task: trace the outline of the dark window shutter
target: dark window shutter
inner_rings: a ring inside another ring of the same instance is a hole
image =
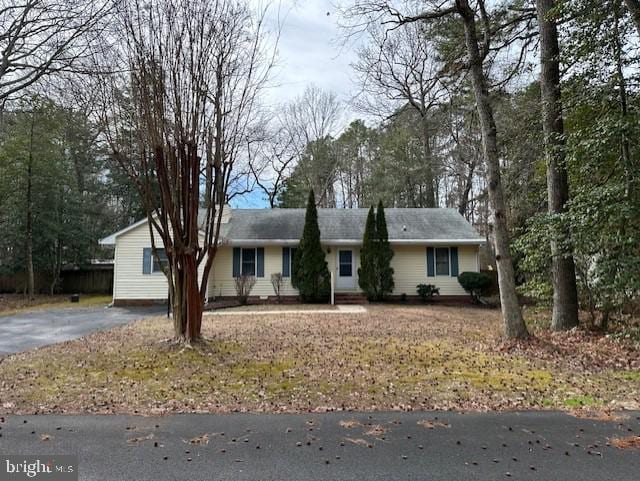
[[[264,248],[257,248],[257,264],[256,271],[257,277],[264,277]]]
[[[233,248],[233,277],[235,278],[240,277],[241,269],[241,248]]]
[[[451,273],[452,278],[453,277],[457,277],[459,273],[458,258],[458,248],[456,247],[451,247],[450,250]]]
[[[297,249],[298,248],[292,248],[290,249],[291,265],[291,273],[290,271],[291,277],[293,277],[295,270],[295,257]]]
[[[427,276],[430,277],[434,277],[435,275],[435,267],[434,252],[434,248],[432,247],[427,247]]]
[[[290,277],[290,261],[291,249],[288,247],[283,247],[282,256],[282,273],[283,277]]]
[[[143,268],[142,270],[143,274],[150,274],[151,272],[152,253],[152,249],[150,248],[143,248]]]

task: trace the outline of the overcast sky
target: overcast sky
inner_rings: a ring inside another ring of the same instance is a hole
[[[278,64],[273,74],[272,82],[273,86],[268,92],[268,102],[275,105],[288,102],[303,93],[307,85],[314,84],[324,90],[333,91],[344,105],[345,112],[343,126],[359,115],[349,107],[348,103],[355,89],[350,65],[356,57],[353,45],[348,48],[342,46],[341,33],[338,27],[338,16],[330,0],[281,0],[270,5],[267,17],[269,28],[275,31],[280,24],[280,37],[278,47]],[[232,202],[232,206],[246,208],[267,207],[268,205],[263,193],[256,191],[236,198]]]
[[[275,29],[279,19],[281,34],[278,47],[278,66],[275,71],[273,81],[275,86],[270,93],[276,103],[289,101],[302,93],[308,84],[314,84],[324,90],[334,91],[342,101],[347,103],[353,93],[354,89],[350,65],[355,57],[354,46],[342,47],[341,34],[337,24],[338,16],[330,0],[281,0],[281,3],[274,2],[269,9],[269,25]],[[356,114],[347,112],[348,121]]]

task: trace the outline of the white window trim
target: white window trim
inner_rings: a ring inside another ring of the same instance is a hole
[[[434,277],[451,277],[451,246],[434,246]],[[438,274],[437,269],[437,249],[447,249],[448,261],[448,274]]]
[[[254,257],[253,260],[253,270],[254,272],[252,276],[257,278],[257,252],[258,248],[256,247],[243,247],[241,248],[240,257],[240,274],[241,276],[246,275],[243,273],[244,257],[244,251],[247,250],[253,250]]]
[[[164,273],[162,269],[156,270],[154,269],[154,265],[155,257],[152,248],[150,258],[150,263],[151,263],[149,271],[151,275],[163,274],[164,276]],[[159,248],[156,250],[161,251],[159,250],[165,251],[165,256],[167,251],[163,248]]]
[[[297,245],[295,246],[285,246],[283,247],[289,249],[289,275],[284,277],[284,273],[282,273],[284,279],[291,279],[293,276],[293,270],[294,258],[293,260],[294,254],[294,249],[297,249]],[[282,255],[284,256],[284,251]],[[265,255],[266,257],[266,253],[265,251]]]
[[[354,275],[355,254],[353,249],[338,249],[338,275],[341,277],[351,278],[355,276]],[[351,275],[349,276],[342,276],[340,273],[340,269],[341,265],[350,265],[351,269]],[[348,263],[344,263],[340,261],[340,252],[350,252],[351,254],[350,262]]]

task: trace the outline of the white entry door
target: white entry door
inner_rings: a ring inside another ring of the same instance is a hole
[[[336,290],[344,289],[348,290],[356,288],[356,275],[357,277],[355,258],[355,253],[353,249],[337,249],[336,270]]]

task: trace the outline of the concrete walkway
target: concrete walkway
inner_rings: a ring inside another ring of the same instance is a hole
[[[477,481],[513,480],[524,481],[638,481],[640,471],[640,451],[618,449],[608,443],[612,439],[640,434],[640,413],[628,413],[626,418],[614,422],[580,419],[558,412],[484,413],[414,412],[410,413],[342,413],[295,415],[177,415],[162,417],[100,416],[14,416],[0,417],[0,454],[77,454],[81,481],[176,481],[214,480],[227,481],[374,481],[408,480]]]
[[[288,309],[278,309],[262,310],[258,309],[250,310],[233,310],[233,308],[223,309],[212,311],[206,311],[204,315],[247,315],[298,314],[362,314],[367,312],[366,308],[361,305],[337,305],[335,309]]]

